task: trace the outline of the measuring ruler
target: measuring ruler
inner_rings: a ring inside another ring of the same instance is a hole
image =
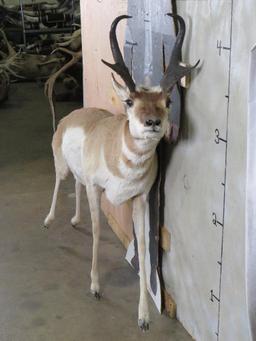
[[[222,217],[218,217],[216,213],[212,211],[212,223],[214,227],[218,228],[221,234],[221,240],[219,253],[220,255],[217,263],[219,266],[219,286],[217,294],[212,288],[210,291],[210,301],[218,304],[218,313],[217,324],[215,333],[216,335],[217,341],[219,340],[220,330],[221,301],[222,285],[223,261],[224,240],[225,226],[225,218],[226,196],[226,189],[227,167],[228,140],[228,128],[230,112],[230,85],[232,53],[232,38],[233,16],[233,0],[231,0],[230,9],[230,23],[229,42],[229,46],[223,46],[221,40],[217,40],[216,46],[220,58],[224,58],[228,55],[228,84],[227,93],[224,95],[227,103],[226,114],[226,129],[225,134],[226,135],[222,136],[218,128],[215,128],[215,132],[214,143],[218,145],[223,144],[225,145],[224,154],[225,152],[224,163],[224,177],[223,181],[221,185],[223,189],[222,212]]]

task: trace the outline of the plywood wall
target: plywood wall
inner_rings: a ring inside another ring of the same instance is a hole
[[[255,1],[240,2],[239,0],[229,1],[185,1],[177,1],[178,12],[186,19],[188,33],[184,46],[184,58],[192,63],[201,58],[201,70],[193,74],[191,85],[186,94],[186,110],[183,119],[182,138],[174,149],[167,173],[165,188],[166,201],[165,214],[165,223],[171,234],[171,252],[164,255],[163,266],[165,283],[177,303],[177,315],[191,335],[198,341],[251,341],[250,332],[246,296],[246,214],[245,206],[246,200],[247,134],[250,129],[247,125],[249,78],[249,70],[251,50],[256,41],[256,27],[254,17],[256,9]],[[255,305],[255,299],[248,296],[249,301]],[[244,28],[249,26],[250,30],[245,34]],[[255,309],[253,314],[255,322]]]
[[[127,13],[127,1],[121,0],[117,1],[113,0],[100,2],[95,0],[89,1],[81,1],[82,31],[83,41],[84,76],[84,97],[85,105],[91,107],[93,106],[102,107],[116,113],[122,112],[122,106],[112,89],[111,80],[111,70],[101,62],[101,59],[111,62],[113,61],[109,41],[109,29],[114,18],[118,15]],[[126,23],[122,22],[118,27],[118,31],[117,35],[121,46],[123,46],[124,42],[125,27]]]
[[[113,61],[109,41],[109,29],[114,18],[119,15],[127,13],[127,0],[121,0],[101,1],[91,0],[89,1],[81,1],[82,36],[83,50],[83,57],[84,97],[84,104],[88,107],[100,107],[108,110],[116,114],[123,112],[123,107],[116,95],[112,87],[111,76],[111,70],[101,62],[101,59],[111,62]],[[115,229],[127,247],[129,241],[133,238],[132,229],[131,208],[129,203],[116,207],[112,206],[104,197],[102,206],[105,213],[111,224]],[[117,35],[120,43],[120,47],[124,46],[124,41],[126,21],[119,23]]]

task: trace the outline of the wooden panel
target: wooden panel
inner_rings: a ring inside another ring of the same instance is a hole
[[[116,114],[123,112],[123,107],[112,87],[111,76],[111,70],[101,62],[101,58],[112,63],[113,60],[110,48],[109,37],[110,26],[114,18],[119,15],[127,13],[127,0],[112,0],[100,2],[95,0],[80,1],[81,9],[82,35],[83,53],[84,98],[84,102],[85,106],[90,107],[94,106],[104,108]],[[133,238],[132,231],[132,225],[131,208],[129,203],[116,207],[110,204],[103,195],[102,207],[110,225],[121,240],[125,245]],[[119,42],[121,48],[124,44],[124,38],[126,21],[122,21],[118,26],[117,35]]]
[[[168,230],[164,225],[161,229],[161,234],[160,238],[161,242],[160,244],[162,249],[166,252],[169,252],[171,248],[171,236]]]
[[[112,89],[111,76],[111,69],[102,63],[101,58],[112,63],[113,60],[110,48],[109,37],[109,29],[114,18],[118,15],[127,13],[127,0],[112,0],[100,2],[95,0],[81,1],[82,42],[83,44],[83,65],[84,87],[84,104],[89,107],[96,106],[109,110],[114,113],[119,113],[123,111],[123,107]],[[118,26],[117,35],[120,45],[123,47],[126,21],[122,21]]]
[[[176,317],[176,311],[177,309],[176,304],[171,295],[164,289],[164,305],[166,314],[172,319],[175,319]]]
[[[132,229],[132,213],[131,202],[129,201],[120,206],[116,207],[110,204],[103,194],[102,201],[102,209],[104,213],[107,218],[109,224],[118,237],[127,249],[130,242],[131,242],[133,238]]]

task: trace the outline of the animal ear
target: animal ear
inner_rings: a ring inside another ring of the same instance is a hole
[[[113,74],[114,73],[111,73],[112,79],[112,83],[113,87],[118,95],[122,102],[124,102],[129,99],[130,93],[129,89],[125,86],[123,86],[119,83],[116,80]]]

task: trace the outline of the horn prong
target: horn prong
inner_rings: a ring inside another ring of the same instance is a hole
[[[179,23],[179,29],[170,59],[170,60],[162,79],[160,83],[161,87],[166,91],[169,91],[174,85],[176,83],[183,77],[187,75],[193,69],[199,64],[200,60],[198,60],[194,66],[185,67],[180,65],[181,53],[182,45],[185,37],[186,27],[184,19],[180,16],[176,14],[168,13],[166,15],[177,19]]]

